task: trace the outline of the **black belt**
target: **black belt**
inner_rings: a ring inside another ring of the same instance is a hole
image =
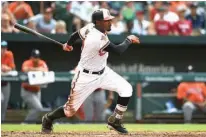
[[[104,68],[101,70],[96,72],[92,72],[88,70],[84,69],[83,68],[83,72],[88,73],[100,75],[104,73],[105,68]]]

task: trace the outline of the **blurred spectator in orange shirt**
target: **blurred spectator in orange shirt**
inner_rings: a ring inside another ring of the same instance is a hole
[[[164,35],[164,36],[168,35],[172,33],[172,26],[169,21],[164,20],[164,15],[166,11],[166,7],[161,7],[157,9],[158,11],[158,15],[159,13],[160,18],[154,22],[154,24],[157,36],[158,35]]]
[[[13,54],[11,51],[7,50],[8,43],[6,41],[2,41],[1,44],[1,73],[4,74],[2,73],[7,73],[15,69],[15,66]],[[4,121],[5,117],[8,104],[10,96],[10,91],[11,93],[10,87],[10,83],[6,82],[1,82],[1,120]]]
[[[199,109],[204,112],[206,112],[206,87],[204,83],[200,82],[184,82],[180,83],[177,89],[177,97],[178,99],[182,99],[184,102],[183,107],[184,119],[185,123],[190,123],[192,119],[192,115],[195,110]],[[193,67],[192,66],[188,66],[188,70],[189,72],[193,71]]]
[[[2,13],[1,22],[1,32],[6,33],[20,32],[18,30],[14,28],[11,24],[11,19],[8,14],[4,13],[3,15]]]
[[[169,10],[173,12],[178,12],[177,9],[179,6],[186,6],[186,2],[184,1],[170,1],[170,5]]]
[[[34,15],[31,7],[30,6],[30,5],[23,1],[16,1],[18,2],[13,2],[9,4],[9,9],[14,15],[17,20],[22,20],[27,19],[33,16]]]
[[[174,33],[175,35],[190,36],[192,33],[192,25],[191,21],[187,20],[186,20],[185,16],[186,6],[182,5],[181,4],[178,8],[177,6],[177,9],[179,17],[180,20],[175,23],[174,24]]]

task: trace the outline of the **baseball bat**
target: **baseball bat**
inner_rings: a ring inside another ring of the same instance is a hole
[[[14,25],[15,28],[20,30],[26,33],[27,33],[40,37],[38,38],[42,38],[50,41],[58,45],[63,46],[63,44],[59,42],[44,35],[29,28],[24,26],[17,23]]]

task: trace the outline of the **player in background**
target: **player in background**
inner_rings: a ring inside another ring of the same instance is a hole
[[[109,91],[107,99],[106,96],[106,91],[102,89],[98,88],[100,89],[97,89],[89,96],[88,97],[85,101],[83,105],[84,110],[85,120],[86,121],[90,122],[93,121],[101,122],[105,120],[106,116],[105,112],[112,104],[114,97],[113,92],[111,91]]]
[[[14,59],[12,51],[10,51],[6,48],[8,48],[8,43],[5,41],[1,41],[1,73],[9,73],[7,72],[11,71],[15,69],[15,67]],[[11,89],[10,84],[9,82],[1,82],[1,120],[4,121],[5,119],[6,112],[10,96]]]
[[[41,89],[39,85],[29,85],[29,83],[22,83],[21,90],[21,96],[24,102],[29,106],[30,110],[27,116],[26,117],[25,122],[31,122],[36,121],[38,117],[40,112],[44,110],[44,109],[41,103]],[[33,49],[31,53],[31,58],[23,62],[22,67],[22,71],[26,73],[30,71],[48,71],[48,68],[46,63],[44,60],[40,59],[40,51],[37,49]]]
[[[82,104],[87,97],[97,89],[100,88],[111,91],[117,92],[118,94],[117,104],[113,114],[108,118],[108,127],[116,131],[121,134],[128,134],[127,130],[122,124],[123,115],[127,108],[128,103],[133,91],[132,86],[122,77],[116,73],[111,69],[107,65],[107,60],[109,53],[113,53],[122,54],[132,43],[139,44],[139,38],[133,35],[128,36],[123,42],[118,45],[116,45],[109,41],[107,36],[107,32],[111,30],[111,22],[114,17],[110,15],[109,10],[105,9],[100,9],[93,12],[92,17],[93,24],[89,24],[83,28],[76,32],[72,34],[63,49],[67,51],[72,51],[73,47],[71,46],[77,39],[81,38],[83,41],[81,56],[80,60],[78,64],[76,73],[71,84],[72,90],[71,88],[70,95],[67,102],[62,106],[49,113],[45,114],[42,119],[42,133],[50,133],[52,130],[53,121],[60,118],[65,117],[70,117],[74,115],[78,109]]]
[[[186,123],[190,123],[192,119],[192,115],[194,111],[198,110],[198,109],[206,113],[206,88],[205,83],[201,82],[182,82],[178,85],[177,92],[177,98],[183,100],[183,105],[182,107],[184,115],[184,122]],[[189,65],[188,68],[188,72],[190,73],[194,72],[193,66]]]

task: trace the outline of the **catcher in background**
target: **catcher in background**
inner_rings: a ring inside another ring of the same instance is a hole
[[[182,107],[184,115],[184,122],[187,123],[191,123],[193,112],[198,109],[206,113],[206,88],[205,83],[201,82],[183,82],[179,84],[177,90],[177,97],[178,99],[182,99],[184,103],[183,102],[183,107]],[[193,72],[193,66],[189,65],[191,66],[188,66],[188,72],[191,73]]]

